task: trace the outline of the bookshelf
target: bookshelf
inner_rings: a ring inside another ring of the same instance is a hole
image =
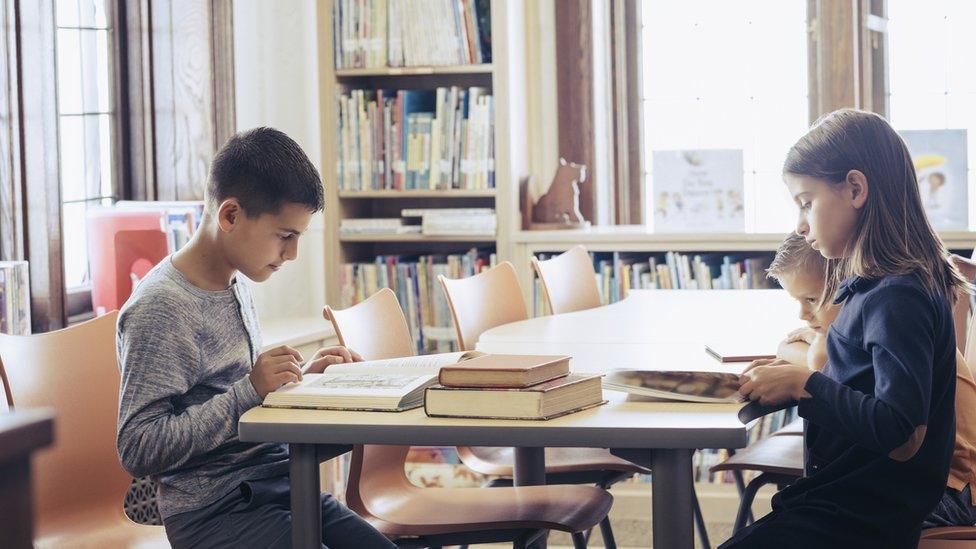
[[[412,256],[439,254],[464,254],[473,247],[500,258],[511,258],[511,231],[518,223],[516,208],[519,177],[527,171],[524,39],[524,7],[519,0],[490,0],[491,62],[465,65],[351,68],[335,69],[334,5],[336,0],[320,0],[318,10],[320,82],[320,104],[322,135],[322,168],[326,199],[325,222],[325,280],[327,302],[337,307],[343,306],[341,279],[344,264],[373,262],[377,256],[393,255]],[[493,98],[494,151],[494,188],[461,189],[363,190],[341,189],[336,170],[342,157],[341,142],[336,134],[341,124],[336,101],[351,90],[429,90],[453,86],[462,88],[483,87]],[[497,216],[497,229],[494,236],[425,236],[417,234],[339,234],[340,219],[400,217],[400,211],[407,208],[494,208]]]
[[[678,252],[688,254],[714,254],[745,255],[771,258],[787,233],[664,234],[649,231],[643,226],[605,226],[582,230],[548,231],[512,231],[513,263],[519,275],[526,303],[534,303],[535,275],[530,263],[531,258],[540,254],[558,254],[578,244],[585,245],[590,252],[605,253],[616,252],[647,256]],[[940,232],[941,238],[950,251],[969,258],[976,246],[976,232],[966,231]]]

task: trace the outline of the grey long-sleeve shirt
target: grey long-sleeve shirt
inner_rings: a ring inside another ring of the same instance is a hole
[[[247,376],[261,349],[260,329],[248,287],[237,281],[228,290],[208,291],[194,286],[175,268],[169,256],[147,275],[121,310],[117,330],[117,351],[122,375],[117,443],[122,465],[136,477],[150,475],[159,485],[159,508],[163,518],[204,507],[236,488],[242,481],[286,474],[288,454],[285,445],[244,443],[238,440],[238,419],[244,412],[261,402]]]

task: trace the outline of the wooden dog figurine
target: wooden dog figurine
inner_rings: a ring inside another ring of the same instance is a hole
[[[586,180],[586,165],[569,162],[560,157],[560,165],[547,192],[533,205],[529,193],[531,186],[531,178],[523,179],[520,190],[523,207],[523,229],[532,230],[577,229],[588,227],[590,222],[584,220],[579,208],[579,184]]]

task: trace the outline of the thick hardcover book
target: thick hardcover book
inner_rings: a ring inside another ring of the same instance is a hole
[[[599,375],[570,374],[547,382],[524,388],[457,388],[434,386],[427,389],[425,400],[425,411],[428,416],[473,418],[546,420],[596,406],[604,402]]]

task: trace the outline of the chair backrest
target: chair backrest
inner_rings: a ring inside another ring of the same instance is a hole
[[[15,408],[49,408],[55,411],[55,441],[51,449],[40,453],[35,461],[34,490],[39,531],[43,531],[45,522],[76,512],[116,505],[121,516],[124,494],[132,478],[122,468],[118,457],[116,441],[120,376],[118,370],[115,340],[117,311],[62,330],[31,336],[0,335],[0,354]]]
[[[343,310],[334,310],[327,305],[324,309],[324,315],[332,324],[341,345],[351,348],[368,360],[376,360],[415,355],[416,348],[401,308],[394,292],[388,288],[383,288],[362,302]],[[359,445],[354,448],[349,469],[346,502],[350,509],[367,519],[382,515],[382,500],[391,493],[401,493],[413,487],[403,470],[410,446],[393,446]]]
[[[600,293],[596,281],[592,261],[584,246],[578,245],[557,256],[541,262],[533,256],[531,263],[541,282],[543,294],[550,310],[553,314],[558,314],[594,308],[601,305]]]
[[[356,351],[367,360],[376,360],[415,355],[417,350],[401,308],[394,292],[388,288],[383,288],[362,302],[343,310],[335,310],[328,306],[324,308],[323,314],[332,324],[339,340],[340,344]]]
[[[481,334],[487,330],[500,325],[529,318],[527,309],[514,267],[507,260],[480,274],[462,279],[449,279],[441,275],[437,277],[445,292],[452,314],[460,350],[473,350]]]

